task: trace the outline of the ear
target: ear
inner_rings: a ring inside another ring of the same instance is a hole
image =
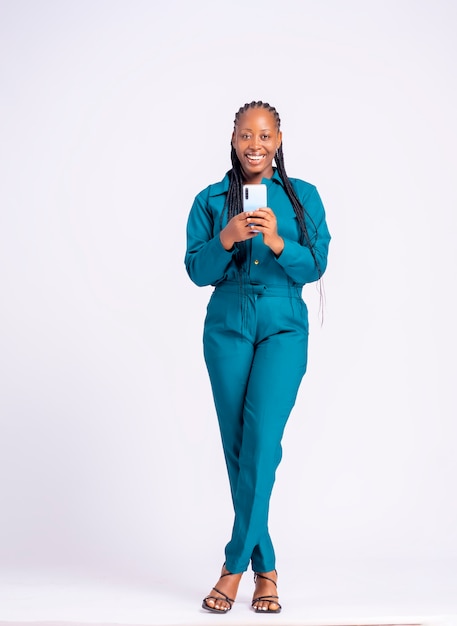
[[[280,131],[278,133],[277,142],[277,146],[276,150],[277,148],[278,150],[282,143],[282,131]]]

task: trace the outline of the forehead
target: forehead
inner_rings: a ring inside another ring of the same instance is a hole
[[[250,108],[239,116],[237,123],[237,128],[242,129],[242,128],[259,129],[265,130],[266,129],[276,129],[277,125],[275,117],[273,113],[263,108]]]

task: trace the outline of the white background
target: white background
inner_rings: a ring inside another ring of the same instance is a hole
[[[361,559],[434,564],[428,571],[457,570],[456,337],[456,35],[457,7],[451,0],[300,0],[234,0],[224,5],[214,1],[0,0],[0,276],[1,280],[0,337],[0,565],[7,572],[54,570],[135,578],[153,574],[177,577],[185,568],[203,595],[214,582],[233,523],[229,491],[201,343],[202,325],[210,289],[192,285],[184,270],[186,219],[195,194],[229,170],[230,137],[235,111],[247,101],[261,99],[275,105],[282,119],[287,173],[316,184],[325,204],[332,241],[326,278],[325,324],[320,325],[318,292],[312,285],[305,288],[311,323],[309,369],[284,437],[284,454],[272,500],[271,527],[280,565],[289,562],[305,570],[312,563]]]

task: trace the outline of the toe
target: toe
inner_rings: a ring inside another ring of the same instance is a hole
[[[279,607],[279,603],[273,600],[265,601],[259,601],[253,604],[253,608],[257,611],[262,612],[270,611],[275,612],[277,611]]]
[[[208,608],[219,611],[224,612],[228,610],[229,608],[228,602],[224,598],[220,597],[209,596],[205,598],[204,602]]]
[[[227,610],[227,602],[221,598],[221,599],[216,600],[215,604],[215,608],[218,610],[223,611]]]
[[[209,608],[214,609],[215,604],[215,600],[212,598],[206,597],[203,602],[205,606]]]

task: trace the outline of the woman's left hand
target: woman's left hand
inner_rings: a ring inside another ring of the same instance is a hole
[[[275,214],[269,207],[264,207],[251,212],[247,220],[248,224],[250,224],[252,229],[257,231],[262,234],[264,244],[268,246],[273,251],[276,256],[279,256],[284,248],[284,240],[279,235],[277,229],[277,222]]]

